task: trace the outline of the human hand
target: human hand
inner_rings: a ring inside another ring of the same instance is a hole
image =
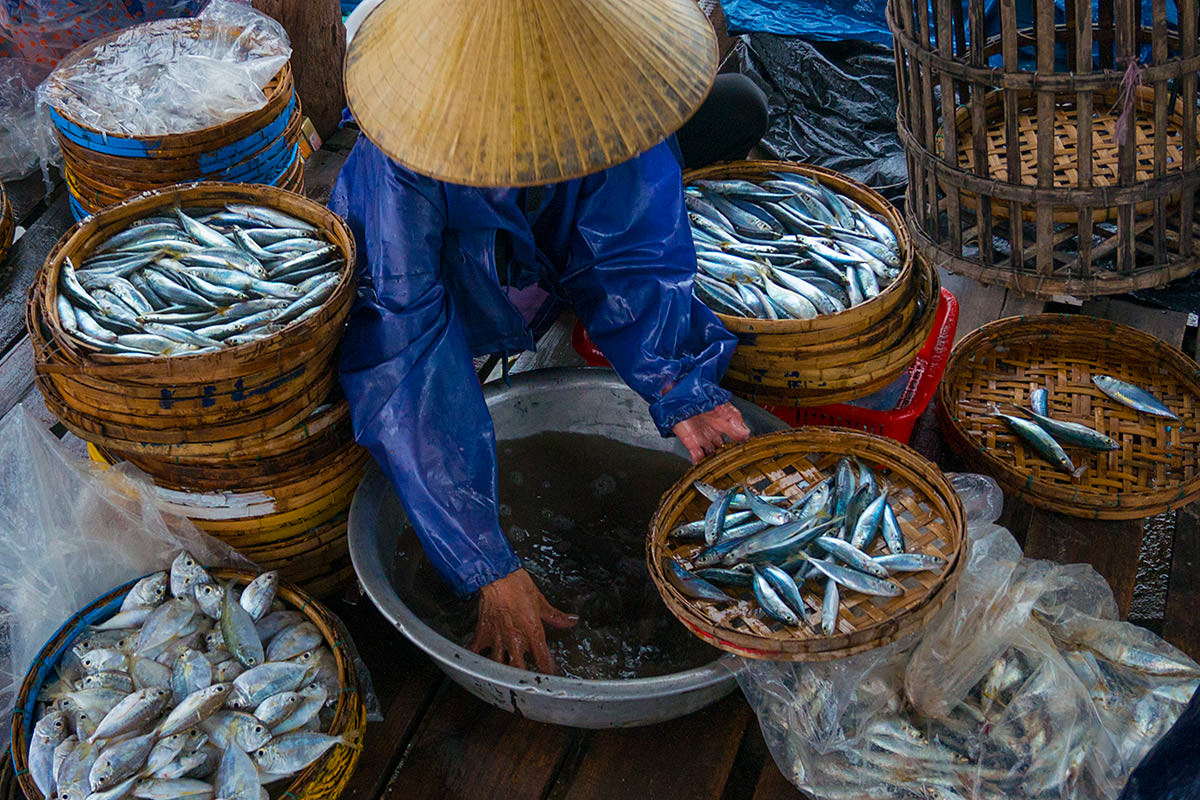
[[[726,437],[733,441],[745,441],[750,437],[750,432],[738,410],[730,403],[725,403],[711,410],[694,416],[677,423],[672,429],[675,435],[688,451],[693,464],[699,463],[705,456],[713,453],[723,445]]]
[[[527,670],[526,655],[531,653],[537,670],[549,674],[556,674],[557,667],[548,647],[543,624],[560,629],[570,628],[577,623],[578,617],[564,613],[550,605],[523,568],[482,587],[480,593],[479,614],[474,637],[468,648],[474,653],[490,650],[490,657],[497,662]]]

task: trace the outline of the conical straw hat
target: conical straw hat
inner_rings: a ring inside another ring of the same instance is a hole
[[[716,36],[694,0],[385,0],[365,18],[349,47],[345,69],[348,104],[362,130],[386,155],[419,173],[454,183],[479,186],[522,186],[550,183],[586,175],[626,160],[658,143],[685,122],[705,98],[717,70]]]

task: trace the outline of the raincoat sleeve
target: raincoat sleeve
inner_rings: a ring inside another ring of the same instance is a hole
[[[650,413],[661,434],[667,437],[675,424],[729,401],[731,394],[717,385],[728,365],[737,341],[710,310],[692,296],[696,258],[686,214],[679,165],[665,142],[636,158],[584,179],[580,192],[568,266],[559,280],[593,341],[626,383],[650,403]]]
[[[461,324],[439,273],[446,200],[440,184],[397,165],[361,137],[339,176],[329,205],[350,223],[359,251],[359,289],[341,348],[340,379],[350,405],[356,439],[371,452],[396,489],[432,564],[455,590],[465,595],[517,569],[521,565],[499,528],[494,433]]]

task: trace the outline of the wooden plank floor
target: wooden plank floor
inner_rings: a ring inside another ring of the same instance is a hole
[[[720,800],[783,800],[802,796],[776,767],[747,704],[738,693],[698,713],[664,724],[631,730],[587,731],[535,723],[477,701],[447,679],[379,615],[353,587],[331,606],[345,619],[372,674],[384,721],[370,723],[359,767],[343,796],[352,800],[449,798],[468,800],[498,797],[549,800],[632,798]],[[1158,609],[1136,619],[1200,659],[1200,579],[1200,505],[1152,522],[1167,532],[1143,548],[1144,522],[1102,523],[1074,520],[1036,510],[1021,501],[1009,501],[1001,519],[1033,557],[1092,564],[1109,582],[1124,614],[1135,597]],[[24,235],[0,269],[0,416],[22,401],[53,426],[32,384],[32,355],[22,324],[25,292],[51,246],[72,222],[61,187],[46,197],[38,177],[9,187]],[[1078,306],[1043,303],[957,276],[943,275],[943,282],[961,302],[958,338],[993,319],[1048,310],[1093,314],[1133,325],[1195,353],[1196,333],[1186,328],[1186,315],[1156,310],[1122,299],[1101,299]],[[310,195],[324,202],[354,137],[341,131],[307,163],[306,178]],[[537,353],[522,355],[510,365],[513,371],[580,362],[569,346],[570,318],[564,318],[543,338]],[[920,420],[912,443],[948,471],[963,467],[942,445],[931,413]],[[493,363],[481,365],[497,379],[502,371]]]

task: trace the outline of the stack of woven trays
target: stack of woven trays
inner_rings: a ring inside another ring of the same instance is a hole
[[[270,796],[292,798],[296,800],[336,800],[349,782],[361,753],[366,721],[366,704],[364,690],[356,668],[348,634],[342,622],[331,612],[298,587],[280,581],[276,596],[288,608],[300,613],[319,630],[336,663],[340,688],[331,722],[324,732],[345,739],[299,773],[281,790],[273,790]],[[99,625],[116,614],[135,581],[131,581],[96,599],[64,623],[42,648],[21,684],[12,718],[11,737],[14,770],[0,772],[0,798],[8,798],[3,792],[14,783],[18,784],[27,800],[43,800],[30,772],[28,757],[35,721],[35,712],[39,695],[54,674],[54,668],[82,632],[90,625]],[[252,571],[214,568],[210,573],[217,580],[231,580],[243,586],[256,576]]]
[[[785,407],[826,405],[864,397],[890,384],[910,366],[934,327],[941,287],[937,273],[916,257],[911,238],[898,212],[880,195],[864,185],[838,173],[817,167],[786,162],[745,161],[726,163],[687,172],[683,181],[738,179],[754,181],[770,180],[774,172],[791,172],[818,181],[837,193],[851,198],[886,225],[895,234],[902,264],[898,277],[875,297],[841,312],[805,320],[750,319],[718,313],[719,319],[740,340],[722,384],[737,394],[760,404]]]
[[[55,246],[31,288],[26,321],[34,347],[37,381],[48,406],[71,431],[95,446],[95,455],[106,461],[129,460],[152,476],[168,509],[192,519],[198,527],[230,543],[260,565],[322,597],[334,592],[352,575],[346,538],[346,514],[367,456],[353,441],[346,402],[335,394],[334,354],[353,298],[354,242],[345,223],[325,208],[301,196],[271,187],[205,183],[160,190],[122,203],[76,224]],[[131,357],[104,353],[68,334],[56,313],[58,273],[66,258],[81,264],[96,246],[137,219],[176,207],[215,207],[228,203],[249,203],[275,208],[313,225],[340,248],[344,260],[340,282],[315,315],[253,342],[193,355]]]
[[[13,210],[2,184],[0,184],[0,265],[2,265],[12,244],[15,228],[15,223]],[[0,267],[0,277],[6,271]]]
[[[303,162],[299,148],[303,119],[290,64],[286,64],[263,90],[267,100],[264,106],[223,123],[190,132],[149,136],[132,136],[97,129],[71,117],[66,110],[51,106],[50,115],[62,154],[72,210],[77,220],[142,192],[179,183],[201,180],[274,185],[300,193],[303,189]],[[176,19],[147,23],[138,28],[144,36],[165,38],[199,36],[201,31],[214,31],[215,25],[195,19]],[[58,68],[71,68],[92,57],[98,49],[127,34],[127,30],[96,39],[71,53]]]

